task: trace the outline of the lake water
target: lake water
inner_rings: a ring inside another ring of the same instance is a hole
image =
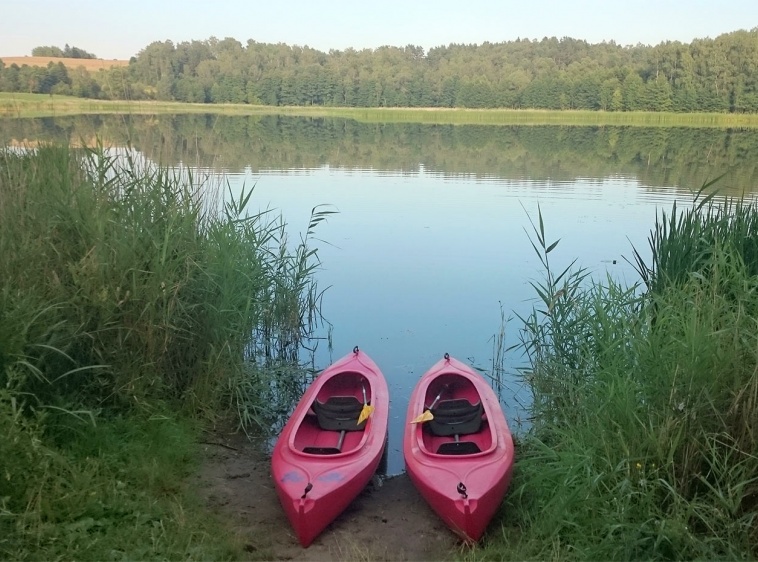
[[[254,205],[282,212],[293,238],[306,230],[312,208],[321,205],[336,212],[315,230],[321,263],[317,276],[319,287],[326,288],[321,309],[329,325],[319,335],[331,337],[332,350],[323,339],[316,350],[316,365],[321,369],[357,345],[375,360],[389,381],[391,399],[388,473],[402,471],[401,439],[408,397],[417,379],[446,352],[481,369],[491,369],[494,337],[501,327],[501,313],[512,319],[505,324],[506,346],[517,342],[520,323],[515,316],[529,314],[536,295],[529,282],[541,280],[541,266],[527,236],[541,209],[549,241],[562,240],[551,255],[557,270],[574,260],[600,280],[607,274],[631,284],[639,278],[625,258],[631,259],[633,246],[647,256],[647,237],[659,211],[692,201],[692,193],[706,181],[725,174],[717,185],[726,195],[752,194],[758,183],[758,132],[697,129],[457,126],[360,124],[353,121],[280,117],[163,116],[122,118],[93,116],[50,120],[7,120],[0,125],[4,143],[63,137],[73,141],[100,135],[111,145],[130,144],[155,161],[197,169],[201,174],[224,175],[232,192],[255,185]],[[500,396],[513,430],[518,431],[528,396],[515,373],[525,360],[515,351],[505,356],[506,380]]]

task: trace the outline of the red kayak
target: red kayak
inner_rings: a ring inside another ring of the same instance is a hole
[[[501,503],[510,482],[514,458],[514,446],[511,434],[497,397],[492,389],[483,378],[466,365],[445,354],[445,358],[434,365],[417,383],[409,402],[403,448],[405,463],[408,475],[423,497],[450,528],[466,541],[477,541],[482,535]]]
[[[352,352],[323,371],[306,390],[282,431],[273,450],[272,463],[272,475],[281,504],[303,547],[309,546],[328,524],[334,520],[367,485],[379,465],[386,443],[389,407],[388,388],[383,375],[375,363],[356,347]]]

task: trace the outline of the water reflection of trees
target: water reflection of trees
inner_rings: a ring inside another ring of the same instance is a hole
[[[74,144],[91,144],[98,138],[107,144],[121,146],[129,144],[152,159],[170,165],[181,163],[231,172],[310,168],[325,166],[412,173],[422,168],[429,173],[562,182],[579,178],[630,177],[647,186],[677,186],[694,189],[707,180],[726,173],[720,185],[732,192],[753,191],[758,182],[758,131],[679,128],[437,125],[411,124],[368,124],[342,119],[266,116],[170,115],[152,116],[121,116],[110,115],[31,119],[8,119],[0,123],[0,139],[4,142],[35,142],[65,139]]]

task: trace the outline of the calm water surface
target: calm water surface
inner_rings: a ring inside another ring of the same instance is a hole
[[[358,345],[376,361],[389,381],[391,399],[388,471],[395,474],[403,469],[401,443],[407,400],[417,379],[446,352],[488,371],[493,359],[493,337],[501,326],[501,308],[511,320],[505,326],[508,344],[517,343],[520,324],[515,315],[528,315],[536,295],[529,282],[541,279],[541,266],[527,236],[530,215],[536,222],[540,208],[550,240],[562,239],[551,256],[561,269],[574,259],[600,279],[608,273],[631,284],[639,278],[623,256],[631,257],[632,244],[643,251],[658,208],[668,208],[678,195],[676,191],[649,191],[631,178],[599,178],[560,183],[448,177],[423,171],[402,174],[336,169],[326,166],[314,170],[251,172],[229,176],[232,186],[253,185],[259,204],[282,210],[292,231],[305,231],[312,207],[325,204],[338,211],[318,227],[316,235],[328,243],[318,243],[322,265],[317,277],[321,287],[328,287],[323,300],[323,311],[332,328],[332,353],[323,341],[317,351],[317,366],[324,366]],[[529,397],[514,373],[525,362],[518,352],[505,356],[509,375],[500,397],[515,431]]]
[[[758,182],[758,133],[750,131],[623,128],[451,126],[360,124],[353,121],[275,117],[160,116],[123,118],[92,116],[49,120],[6,120],[0,124],[0,139],[6,143],[37,139],[105,137],[107,143],[121,147],[127,142],[153,160],[226,177],[233,193],[255,184],[254,206],[282,213],[293,237],[306,231],[312,208],[321,205],[336,212],[315,231],[321,264],[317,277],[320,288],[327,288],[321,308],[330,327],[316,349],[316,367],[323,368],[358,345],[376,361],[388,380],[391,398],[388,473],[402,471],[401,439],[408,397],[417,379],[446,352],[487,371],[493,360],[493,337],[501,328],[501,311],[510,319],[505,325],[507,344],[517,343],[520,324],[516,316],[529,314],[536,295],[529,282],[541,280],[541,266],[529,242],[530,224],[541,209],[549,241],[561,240],[551,257],[556,270],[575,260],[601,281],[607,273],[630,284],[639,279],[624,257],[631,258],[633,245],[647,256],[647,237],[659,211],[691,202],[691,191],[707,180],[726,173],[719,186],[729,194],[752,193]],[[525,359],[514,351],[505,357],[507,376],[500,398],[513,429],[518,431],[528,397],[516,374]]]

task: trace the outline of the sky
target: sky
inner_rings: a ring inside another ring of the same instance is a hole
[[[621,45],[654,45],[667,40],[688,43],[697,38],[710,38],[741,29],[749,30],[758,27],[758,0],[343,0],[96,0],[0,0],[0,56],[27,56],[35,46],[76,46],[105,59],[129,59],[152,42],[170,40],[174,42],[232,37],[245,45],[250,38],[258,42],[308,46],[322,51],[396,46],[417,45],[425,49],[455,43],[476,44],[510,41],[518,38],[569,37],[595,43],[612,40]]]

